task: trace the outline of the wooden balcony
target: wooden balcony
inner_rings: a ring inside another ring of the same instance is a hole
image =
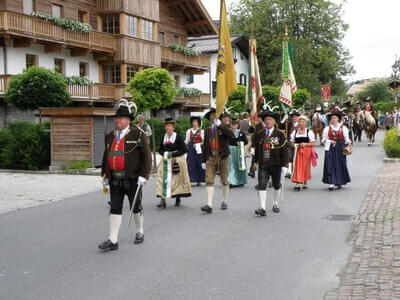
[[[87,49],[93,51],[105,53],[114,54],[116,50],[116,42],[114,36],[104,33],[96,31],[92,31],[87,33],[70,31],[63,27],[55,24],[51,22],[27,15],[6,11],[0,11],[0,32],[6,33],[11,35],[39,40],[54,43],[63,44],[69,47],[74,47]]]
[[[159,0],[144,0],[146,1],[140,0],[97,0],[97,12],[101,14],[102,13],[115,13],[124,12],[138,16],[144,17],[151,20],[159,22]]]
[[[203,94],[200,96],[195,96],[187,97],[179,95],[174,99],[174,103],[183,105],[185,107],[194,107],[196,108],[201,107],[205,107],[203,108],[209,107],[211,103],[211,99],[210,94]]]
[[[187,56],[181,53],[173,51],[167,47],[161,47],[161,61],[164,65],[175,66],[180,66],[185,69],[193,69],[203,71],[208,71],[211,65],[210,56],[202,54],[195,56]],[[193,72],[196,73],[198,72]]]
[[[67,86],[67,89],[74,101],[78,101],[99,102],[113,103],[117,99],[121,98],[122,93],[120,87],[114,85],[98,83],[92,86],[70,85]],[[0,95],[4,95],[7,89],[10,80],[13,75],[0,75]],[[123,96],[127,96],[125,93]]]

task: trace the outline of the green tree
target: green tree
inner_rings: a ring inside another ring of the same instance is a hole
[[[174,98],[177,96],[178,92],[174,78],[169,74],[167,70],[160,68],[149,68],[137,73],[134,78],[130,80],[127,90],[131,93],[133,100],[137,106],[139,112],[158,109],[172,105]]]
[[[297,109],[304,106],[306,103],[306,101],[310,99],[310,93],[305,89],[298,89],[292,96],[293,103],[293,107],[296,109]]]
[[[334,84],[332,88],[332,94],[344,93],[343,77],[355,72],[349,62],[350,56],[348,52],[342,45],[342,40],[348,27],[342,19],[342,3],[336,4],[331,0],[238,0],[231,8],[230,12],[231,24],[231,32],[243,35],[248,38],[252,36],[257,40],[257,51],[263,85],[281,86],[282,44],[286,26],[288,27],[290,39],[293,45],[294,58],[293,65],[296,78],[299,87],[307,89],[313,95],[319,94],[321,84],[325,84],[332,80]]]
[[[64,78],[56,72],[40,67],[33,66],[35,67],[26,68],[22,74],[14,75],[12,77],[5,95],[5,99],[15,107],[21,110],[33,110],[42,107],[58,107],[67,105],[72,101],[70,95],[67,90],[67,86]]]
[[[248,110],[249,106],[245,102],[246,90],[246,86],[240,85],[239,85],[237,90],[230,95],[228,99],[228,102],[226,106],[231,108],[230,112],[239,114],[247,110]]]
[[[390,90],[387,85],[387,81],[385,80],[377,80],[371,82],[355,95],[356,99],[361,101],[365,101],[365,100],[368,96],[372,102],[383,102],[392,101],[391,97],[392,97]]]

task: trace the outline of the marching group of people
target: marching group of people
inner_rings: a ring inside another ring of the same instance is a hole
[[[211,125],[203,129],[201,117],[194,116],[190,118],[191,128],[187,130],[185,138],[175,131],[175,119],[169,118],[164,119],[165,133],[161,138],[158,152],[162,157],[157,169],[156,188],[156,195],[160,200],[156,207],[164,210],[167,206],[167,199],[175,197],[175,206],[180,206],[182,198],[192,197],[192,185],[206,184],[206,202],[200,209],[205,213],[210,215],[213,211],[214,187],[216,176],[220,177],[222,188],[221,210],[228,210],[229,188],[244,186],[248,183],[248,176],[254,177],[257,170],[257,189],[260,206],[254,211],[257,216],[267,216],[267,199],[271,199],[273,213],[279,213],[282,195],[282,181],[285,174],[294,184],[294,190],[298,191],[309,188],[307,184],[311,177],[311,167],[316,166],[318,156],[315,150],[315,137],[313,131],[308,128],[309,118],[296,110],[291,111],[289,118],[281,120],[280,115],[265,104],[258,113],[258,121],[252,124],[248,118],[248,114],[244,113],[240,121],[225,111],[218,119],[214,108],[204,115]],[[115,129],[107,135],[102,167],[103,184],[110,187],[109,238],[98,246],[102,250],[118,250],[118,236],[122,219],[123,198],[127,195],[131,209],[130,220],[132,216],[136,227],[135,244],[142,243],[144,239],[143,225],[142,188],[149,179],[152,160],[148,139],[150,127],[143,120],[141,115],[138,125],[132,127],[131,122],[135,117],[129,104],[122,100],[115,116]],[[333,109],[327,116],[328,125],[323,129],[323,140],[325,151],[322,182],[329,185],[329,190],[339,189],[350,181],[345,155],[351,153],[351,145],[348,128],[343,125],[341,112]],[[250,169],[246,164],[246,156],[251,156]],[[268,187],[272,187],[270,193]]]

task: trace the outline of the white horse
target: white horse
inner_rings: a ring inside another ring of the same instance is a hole
[[[375,134],[377,130],[377,124],[375,118],[373,117],[371,112],[367,111],[362,111],[358,113],[360,118],[361,118],[363,124],[363,128],[366,134],[368,141],[368,146],[372,146],[370,145],[375,142]]]

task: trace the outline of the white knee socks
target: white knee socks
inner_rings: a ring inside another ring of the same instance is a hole
[[[212,186],[208,186],[206,187],[207,193],[207,200],[208,206],[212,207],[213,196],[214,192],[214,187]]]
[[[118,240],[118,236],[121,224],[122,219],[122,215],[112,214],[110,214],[109,217],[109,238],[111,242],[115,244]]]
[[[144,220],[143,211],[138,213],[133,214],[134,219],[136,227],[137,232],[143,234],[143,222]]]
[[[229,186],[230,185],[222,185],[223,199],[222,199],[224,203],[225,201],[226,205],[228,202]]]
[[[265,190],[261,190],[258,192],[260,203],[260,205],[262,209],[266,210],[266,205],[267,195],[267,191]]]
[[[273,199],[274,199],[273,205],[277,205],[275,206],[279,207],[279,203],[281,195],[281,189],[277,190],[274,189],[273,192],[274,190],[274,195]]]

